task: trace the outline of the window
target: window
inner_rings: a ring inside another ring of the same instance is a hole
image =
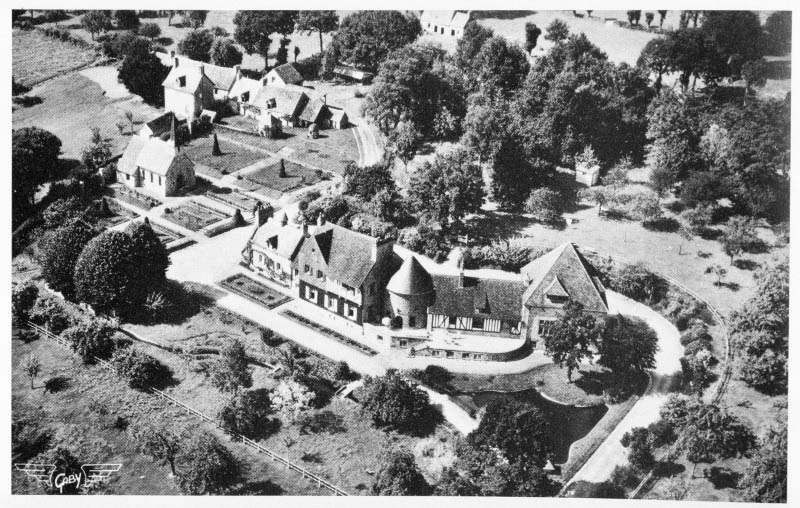
[[[324,277],[324,275],[322,271],[321,270],[317,270],[317,278],[319,279],[323,279]]]
[[[346,313],[347,317],[352,319],[356,319],[356,307],[348,305],[346,307]]]
[[[352,296],[355,295],[355,288],[352,287],[345,284],[342,284],[342,286],[347,293]]]
[[[282,270],[281,269],[281,267],[280,263],[276,263],[278,264],[276,266],[278,271]]]
[[[408,321],[408,323],[409,327],[416,327],[416,318],[413,316],[409,316]]]
[[[484,326],[484,319],[481,317],[473,317],[472,322],[472,328],[478,330],[483,330]]]
[[[538,327],[538,335],[541,337],[545,337],[551,334],[553,329],[556,322],[555,320],[544,320],[540,319]]]
[[[311,274],[311,268],[310,266],[306,264],[304,267],[304,274],[308,275]]]
[[[126,180],[130,180],[130,174],[126,174]]]
[[[178,79],[179,88],[180,87],[185,87],[186,85],[186,76],[180,76]]]
[[[154,180],[153,176],[154,176],[152,172],[150,174],[150,180],[152,184]]]
[[[454,328],[457,324],[457,317],[455,316],[449,316],[448,319],[448,327]]]
[[[160,175],[158,178],[158,185],[161,186],[162,184],[162,179]]]
[[[401,348],[407,347],[407,340],[400,340],[399,344]]]
[[[451,36],[455,36],[455,30],[453,30],[455,29],[451,30]]]
[[[317,301],[317,290],[309,286],[306,286],[306,298],[315,302]]]
[[[570,297],[558,295],[547,295],[547,299],[552,303],[554,304],[561,305],[566,304]]]
[[[338,299],[334,297],[327,296],[328,304],[327,302],[327,307],[329,310],[336,311],[338,308]]]

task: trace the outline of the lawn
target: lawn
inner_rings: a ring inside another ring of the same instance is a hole
[[[216,169],[223,175],[233,173],[241,169],[263,161],[269,157],[263,153],[248,149],[238,144],[227,142],[223,138],[219,139],[219,144],[222,155],[216,156],[212,154],[213,144],[213,136],[206,136],[193,139],[187,146],[181,149],[194,162]]]
[[[314,184],[322,180],[325,175],[321,170],[314,170],[293,162],[282,159],[278,159],[243,175],[245,179],[257,185],[281,192],[287,192],[296,189]],[[285,171],[285,176],[280,176],[280,168],[282,164]]]
[[[228,216],[218,211],[202,205],[194,201],[188,201],[176,207],[165,209],[162,217],[167,220],[195,232],[207,226],[228,218]]]
[[[283,304],[292,299],[291,298],[250,277],[241,274],[237,274],[223,280],[220,285],[231,291],[254,301],[259,304],[271,309]]]
[[[89,50],[47,36],[35,30],[26,31],[15,29],[12,32],[12,75],[14,79],[23,84],[31,86],[50,78],[61,75],[88,64],[95,60],[97,56],[94,51]]]
[[[89,144],[92,126],[99,127],[102,135],[110,142],[113,154],[120,154],[128,144],[130,135],[128,123],[124,115],[126,111],[133,112],[137,130],[142,121],[148,120],[159,115],[159,110],[143,103],[138,96],[131,95],[125,98],[113,99],[107,97],[102,88],[95,82],[75,71],[56,78],[34,88],[30,93],[41,98],[43,102],[32,107],[15,109],[12,114],[12,128],[36,126],[48,130],[60,138],[62,142],[62,157],[79,160],[84,147]],[[127,125],[122,136],[116,126],[117,121]]]
[[[220,140],[228,140],[257,148],[298,162],[307,165],[341,174],[348,163],[357,161],[359,157],[358,149],[352,128],[344,129],[325,129],[320,132],[320,137],[316,139],[307,138],[306,129],[285,127],[283,136],[279,139],[272,139],[228,130],[218,129],[218,136]]]

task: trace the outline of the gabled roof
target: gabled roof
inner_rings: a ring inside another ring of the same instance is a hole
[[[238,97],[248,92],[253,95],[263,86],[260,80],[244,77],[237,79],[233,85],[229,93],[230,96]]]
[[[556,248],[522,268],[521,272],[524,278],[530,284],[523,297],[523,303],[528,307],[561,307],[546,300],[546,295],[563,296],[568,296],[570,300],[582,304],[585,311],[602,312],[608,312],[608,307],[603,286],[595,276],[595,269],[580,254],[572,243],[567,242]]]
[[[280,221],[271,218],[259,228],[254,235],[252,241],[253,245],[259,247],[275,251],[278,256],[294,261],[301,245],[305,237],[301,228],[288,223],[284,226]]]
[[[522,280],[492,279],[480,279],[472,277],[463,277],[463,287],[460,287],[459,276],[447,275],[432,275],[435,289],[435,301],[429,308],[430,313],[452,316],[469,316],[480,315],[486,318],[503,320],[516,322],[521,320],[522,298],[526,286]]]
[[[133,175],[137,168],[142,168],[162,176],[166,176],[168,169],[172,166],[173,162],[176,158],[181,157],[188,159],[185,155],[177,152],[171,142],[163,141],[157,138],[146,138],[139,136],[133,136],[125,150],[117,165],[118,170],[124,173]]]
[[[332,120],[340,121],[345,118],[348,118],[346,113],[344,109],[332,106],[328,106],[328,110],[330,111]]]
[[[275,72],[280,79],[285,83],[290,84],[300,84],[303,82],[304,78],[291,63],[285,63],[274,68],[269,72]]]
[[[316,122],[319,118],[328,108],[324,101],[319,98],[317,98],[307,104],[300,115],[299,118],[308,122]]]
[[[411,255],[403,263],[400,268],[390,279],[387,286],[387,291],[400,295],[422,295],[432,293],[434,290],[433,280],[430,274],[424,269],[415,256]]]
[[[199,66],[184,65],[180,65],[176,69],[174,66],[162,84],[164,87],[179,91],[190,93],[195,93],[198,89],[203,79],[211,80],[202,74]]]
[[[168,67],[173,67],[175,62],[176,57],[178,61],[178,68],[188,66],[198,68],[202,65],[205,73],[212,83],[214,87],[222,90],[229,91],[237,80],[237,70],[232,67],[225,67],[198,61],[189,58],[185,56],[179,55],[174,58],[167,53],[156,52],[156,55],[162,64]]]
[[[170,131],[173,119],[176,121],[176,125],[182,122],[176,118],[173,112],[170,111],[158,116],[146,123],[146,125],[152,133],[153,137],[159,137],[163,134]]]
[[[251,104],[263,109],[273,109],[278,113],[285,116],[291,117],[299,115],[308,100],[308,96],[302,91],[286,87],[264,86],[255,95],[249,102]],[[274,99],[274,108],[270,104]]]
[[[311,237],[319,250],[327,267],[327,277],[356,288],[360,287],[376,263],[372,258],[373,251],[377,246],[377,239],[368,236],[331,223],[327,223],[322,226],[318,226]]]
[[[463,28],[468,22],[470,18],[470,14],[469,11],[442,11],[424,10],[420,18],[420,23],[430,23],[438,26],[439,27]]]

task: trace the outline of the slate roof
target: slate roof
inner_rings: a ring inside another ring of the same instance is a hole
[[[172,164],[176,157],[185,157],[185,155],[177,153],[171,142],[163,141],[157,138],[146,138],[134,135],[125,150],[117,165],[118,170],[126,174],[133,175],[138,167],[151,171],[157,175],[166,176],[168,170]]]
[[[252,242],[255,246],[260,247],[274,251],[277,255],[292,261],[294,260],[304,239],[302,229],[290,224],[283,226],[280,221],[274,219],[270,219],[260,227],[253,236]]]
[[[327,223],[317,227],[311,237],[316,244],[327,266],[327,277],[356,288],[360,287],[376,263],[372,258],[373,249],[377,247],[377,239],[368,236],[331,223]]]
[[[328,109],[327,106],[323,100],[319,98],[317,98],[307,104],[299,116],[299,118],[308,122],[313,123],[317,121],[321,114]]]
[[[228,91],[230,90],[236,81],[237,73],[236,69],[232,67],[225,67],[203,62],[193,60],[185,56],[178,55],[177,57],[179,64],[178,68],[188,66],[198,68],[203,65],[205,74],[211,81],[215,88]],[[167,53],[158,52],[156,55],[164,66],[170,67],[174,67],[174,59]]]
[[[516,322],[521,320],[522,296],[526,287],[525,283],[520,280],[494,279],[480,279],[472,277],[464,277],[464,287],[459,287],[459,276],[445,275],[432,275],[435,289],[435,301],[429,308],[430,313],[452,316],[469,316],[480,315],[490,319],[497,319]]]
[[[549,302],[546,295],[561,296],[568,296],[571,300],[582,304],[586,311],[607,313],[608,309],[604,288],[596,276],[596,271],[578,251],[572,243],[567,242],[522,268],[521,273],[525,280],[530,284],[522,298],[527,307],[548,308],[546,307],[560,308],[560,305]]]
[[[169,111],[158,116],[146,123],[151,132],[154,137],[159,137],[163,134],[170,131],[173,118],[176,120],[176,126],[182,122],[176,118],[173,112]]]
[[[387,291],[401,295],[422,295],[434,292],[433,280],[430,274],[424,269],[415,256],[412,255],[405,260],[398,271],[391,278],[387,286]]]
[[[192,93],[197,91],[204,76],[200,71],[199,66],[187,65],[180,65],[176,69],[174,66],[162,84],[164,87],[183,92]],[[183,77],[186,79],[182,86],[179,80]]]
[[[301,84],[304,79],[303,77],[291,63],[286,63],[272,69],[270,72],[274,71],[283,82],[289,84]]]
[[[343,109],[336,107],[328,106],[328,110],[330,111],[332,120],[341,122],[344,119],[348,119],[346,113]]]

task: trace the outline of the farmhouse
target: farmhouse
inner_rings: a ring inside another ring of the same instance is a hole
[[[208,63],[197,61],[184,56],[176,55],[174,50],[167,53],[156,53],[156,56],[161,60],[162,64],[168,67],[173,68],[182,66],[187,67],[203,67],[205,73],[212,84],[215,99],[220,100],[227,99],[230,94],[234,84],[241,78],[241,69],[239,65],[228,67],[219,66]]]
[[[244,105],[244,116],[256,119],[270,113],[280,119],[285,127],[295,127],[301,124],[300,116],[310,100],[303,88],[290,85],[282,87],[268,86],[261,87],[252,99]]]
[[[195,185],[195,176],[194,165],[190,159],[176,148],[172,140],[164,141],[158,138],[146,138],[142,136],[133,136],[117,164],[117,181],[122,184],[138,191],[143,191],[152,196],[161,198],[175,195],[184,189]]]
[[[214,85],[210,78],[205,74],[205,66],[181,65],[176,57],[174,66],[162,84],[164,88],[164,98],[165,110],[172,112],[180,119],[191,119],[199,117],[203,110],[212,109],[215,103],[214,90]]]
[[[450,36],[451,37],[462,37],[465,26],[470,20],[470,11],[429,11],[427,10],[422,12],[420,20],[423,30],[428,33]]]
[[[298,277],[296,260],[301,246],[309,233],[308,225],[298,226],[290,223],[286,214],[283,213],[280,219],[270,218],[259,225],[260,220],[256,220],[255,230],[243,252],[244,260],[251,269],[263,276],[267,277],[284,286],[297,289]]]
[[[270,70],[265,77],[265,84],[272,86],[299,85],[302,85],[304,80],[302,75],[297,71],[293,64],[289,63],[285,63]]]

